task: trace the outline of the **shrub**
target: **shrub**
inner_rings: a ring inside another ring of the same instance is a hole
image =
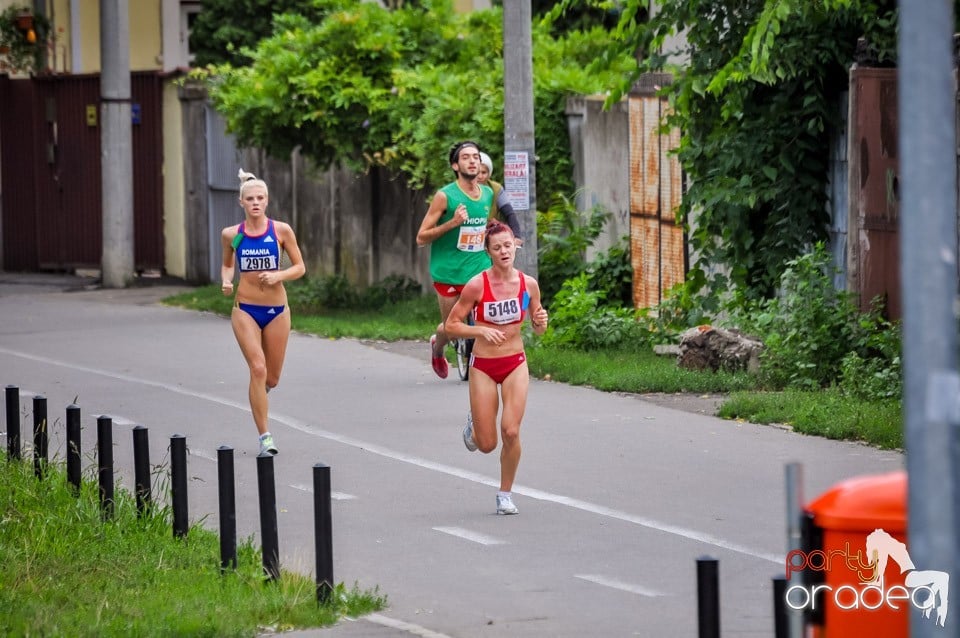
[[[578,211],[575,204],[570,198],[560,194],[546,211],[538,213],[537,229],[538,235],[538,280],[543,304],[551,308],[553,299],[565,282],[583,273],[586,250],[600,234],[610,214],[601,207],[595,206],[587,212]]]
[[[781,279],[780,293],[775,298],[758,302],[746,302],[730,316],[745,331],[759,336],[766,345],[761,358],[761,378],[769,387],[817,390],[844,381],[851,389],[867,376],[875,381],[872,392],[883,394],[896,391],[890,375],[899,375],[899,337],[894,326],[882,319],[879,309],[862,314],[851,293],[834,289],[832,260],[823,243],[817,243],[812,252],[789,261]]]
[[[423,294],[423,289],[419,282],[405,275],[393,274],[370,286],[360,294],[360,303],[363,308],[378,309],[388,305],[416,298]]]
[[[598,254],[587,266],[590,288],[601,292],[608,305],[628,308],[633,307],[633,273],[630,248],[629,237],[625,236],[605,252]]]
[[[588,350],[615,347],[633,347],[649,345],[649,336],[645,331],[644,326],[636,321],[633,309],[603,306],[604,298],[602,291],[589,290],[589,280],[586,273],[582,273],[564,282],[554,299],[551,309],[551,321],[547,330],[541,338],[541,344],[552,346],[562,346]]]
[[[294,282],[288,286],[288,296],[291,306],[300,312],[317,313],[327,310],[376,310],[388,305],[416,298],[423,294],[422,287],[419,282],[407,276],[394,274],[387,277],[363,290],[358,290],[343,275],[334,275],[316,278],[307,278]]]
[[[842,360],[840,366],[841,377],[839,383],[841,391],[853,398],[869,401],[877,401],[891,399],[899,399],[902,395],[901,335],[899,325],[886,323],[875,313],[865,317],[861,324],[866,330],[866,344],[857,351],[849,352]]]

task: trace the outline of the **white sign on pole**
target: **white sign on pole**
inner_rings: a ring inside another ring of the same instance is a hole
[[[509,202],[516,211],[527,211],[530,207],[530,191],[529,184],[530,172],[527,152],[507,151],[504,157],[504,190],[507,195]]]

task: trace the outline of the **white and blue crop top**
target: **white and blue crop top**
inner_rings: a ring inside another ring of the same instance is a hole
[[[280,247],[277,239],[273,220],[269,219],[266,231],[259,236],[252,236],[245,233],[245,222],[239,225],[237,237],[233,243],[236,254],[240,272],[270,271],[279,269]]]

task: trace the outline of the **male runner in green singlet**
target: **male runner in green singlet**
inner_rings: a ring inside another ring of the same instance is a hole
[[[489,187],[477,183],[477,176],[481,167],[480,149],[474,141],[465,141],[454,144],[448,158],[457,179],[440,189],[432,199],[416,237],[418,247],[430,245],[430,272],[438,298],[441,320],[430,340],[433,369],[440,378],[446,378],[450,369],[442,351],[449,341],[443,327],[449,313],[456,302],[464,285],[475,275],[490,267],[491,263],[484,246],[484,232],[493,201],[493,192]]]

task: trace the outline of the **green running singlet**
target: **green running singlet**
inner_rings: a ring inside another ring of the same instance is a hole
[[[435,283],[463,285],[475,275],[490,267],[491,263],[484,246],[485,229],[493,201],[493,192],[487,185],[480,185],[481,194],[478,199],[473,199],[462,190],[457,182],[453,182],[440,189],[447,197],[447,207],[438,221],[438,225],[444,224],[453,218],[456,209],[461,202],[466,206],[468,218],[460,227],[444,234],[431,244],[430,263],[430,275]]]

